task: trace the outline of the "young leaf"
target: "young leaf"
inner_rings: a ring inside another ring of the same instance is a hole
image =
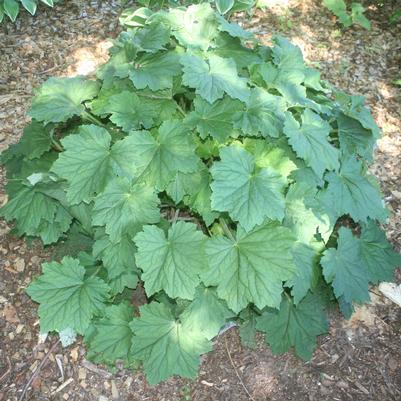
[[[130,325],[135,335],[133,338],[133,358],[138,359],[143,361],[144,369],[147,377],[150,384],[156,384],[174,375],[179,375],[183,377],[194,378],[196,375],[200,360],[200,355],[209,352],[212,348],[210,343],[206,338],[203,333],[189,326],[185,319],[177,320],[165,304],[153,302],[140,308],[140,317],[134,319]]]
[[[136,255],[136,261],[139,267],[143,270],[142,279],[144,281],[146,291],[149,296],[163,289],[171,298],[193,299],[195,293],[195,289],[200,282],[199,275],[206,268],[204,251],[205,239],[206,239],[202,232],[197,230],[196,224],[179,221],[172,225],[168,232],[167,238],[163,231],[159,228],[154,226],[145,226],[142,232],[138,233],[135,238],[135,242],[138,247],[138,251]]]
[[[234,126],[242,130],[246,136],[257,136],[261,135],[266,138],[271,137],[277,138],[283,130],[283,122],[285,118],[284,112],[285,108],[285,103],[282,97],[275,96],[260,88],[255,88],[250,91],[250,97],[244,110],[236,113],[234,117]]]
[[[40,303],[39,310],[41,332],[45,333],[49,331],[60,331],[68,327],[73,329],[80,334],[84,334],[90,323],[93,316],[98,315],[103,311],[108,295],[109,288],[102,280],[96,277],[91,277],[85,278],[85,268],[80,265],[79,261],[70,257],[64,257],[60,263],[54,262],[43,264],[43,274],[31,283],[27,290],[27,292],[34,301]]]
[[[168,15],[167,20],[171,25],[172,29],[172,33],[181,45],[186,48],[195,49],[207,50],[211,44],[212,40],[218,35],[216,15],[215,13],[208,3],[203,3],[189,6],[185,11],[180,9],[172,9]]]
[[[234,313],[227,307],[226,302],[218,298],[215,289],[209,287],[209,288],[200,285],[196,290],[194,299],[181,315],[182,319],[186,321],[187,326],[197,332],[201,332],[209,340],[215,337],[228,319],[234,316]]]
[[[125,131],[129,132],[132,130],[139,129],[143,126],[145,129],[152,127],[158,113],[157,111],[149,101],[142,99],[135,93],[127,91],[120,92],[122,93],[111,96],[108,104],[105,109],[109,113],[111,114],[110,120]]]
[[[90,100],[96,96],[100,87],[97,82],[86,80],[80,77],[70,78],[53,78],[47,80],[35,94],[29,114],[32,118],[45,123],[52,122],[63,122],[76,115],[80,115],[85,109],[82,103],[86,100]]]
[[[212,208],[219,211],[227,211],[232,219],[238,221],[245,230],[250,231],[257,225],[263,223],[266,217],[273,219],[282,220],[284,216],[284,197],[283,193],[285,182],[282,177],[273,170],[269,168],[264,168],[258,169],[252,156],[245,150],[237,146],[223,147],[220,151],[221,161],[214,164],[211,170],[213,181],[211,185],[212,191]]]
[[[174,179],[175,174],[179,171],[185,173],[196,172],[199,160],[195,154],[195,145],[187,127],[178,120],[166,120],[159,128],[157,132],[153,136],[148,132],[144,131],[140,132],[133,132],[127,140],[136,149],[131,158],[132,162],[136,167],[136,179],[144,181],[160,190],[164,190],[170,181]]]
[[[107,186],[103,192],[96,197],[93,212],[93,225],[101,226],[105,226],[105,231],[109,235],[112,242],[118,242],[124,234],[128,234],[133,235],[140,230],[143,224],[152,223],[157,223],[160,219],[160,212],[158,208],[159,200],[157,196],[152,188],[141,183],[131,184],[127,178],[114,178]]]
[[[232,98],[247,102],[249,95],[247,88],[247,78],[239,77],[234,60],[212,55],[206,60],[194,55],[186,54],[181,57],[181,63],[183,66],[183,84],[195,89],[197,94],[206,100],[211,104],[217,100],[222,98],[225,92]]]
[[[145,55],[136,62],[133,69],[130,69],[129,76],[136,88],[141,89],[148,87],[152,90],[155,91],[173,87],[173,77],[181,74],[181,68],[178,55],[171,53],[167,53],[165,54]]]
[[[232,8],[234,4],[234,0],[215,0],[216,7],[220,14],[225,14]]]
[[[96,240],[93,246],[93,256],[98,259],[101,258],[104,266],[107,270],[109,279],[113,279],[125,273],[131,273],[137,275],[137,268],[135,262],[134,256],[137,250],[135,245],[129,236],[127,235],[122,236],[118,242],[112,242],[108,236],[104,235]]]
[[[348,214],[356,221],[366,222],[368,217],[382,221],[387,217],[387,213],[384,208],[379,189],[371,183],[370,179],[362,173],[362,163],[352,156],[348,156],[342,160],[339,174],[331,172],[327,173],[325,178],[328,183],[327,189],[323,190],[321,194],[321,198],[328,208],[334,209],[338,216]]]
[[[228,306],[237,314],[251,302],[261,309],[267,306],[276,307],[280,305],[282,289],[282,281],[290,279],[295,273],[296,269],[293,263],[291,249],[295,241],[290,230],[281,226],[274,221],[257,227],[248,233],[240,229],[235,240],[220,236],[209,239],[205,249],[209,262],[209,270],[202,275],[203,282],[207,285],[217,286],[217,292],[219,297],[227,301]]]
[[[267,309],[261,316],[257,318],[257,329],[266,333],[266,341],[271,347],[274,354],[283,353],[294,347],[296,355],[306,360],[310,359],[316,346],[316,336],[327,332],[328,330],[326,314],[324,310],[324,302],[318,295],[309,293],[296,307],[288,296],[283,296],[279,311]]]
[[[235,136],[235,132],[233,126],[233,117],[236,111],[242,107],[241,103],[226,97],[211,104],[197,96],[194,101],[194,111],[187,115],[184,121],[187,126],[196,127],[202,139],[204,139],[209,135],[221,143],[223,143],[231,136]]]
[[[305,160],[306,164],[312,168],[319,178],[323,176],[325,170],[333,170],[337,171],[339,167],[339,152],[334,146],[329,143],[328,137],[331,130],[330,125],[311,110],[307,109],[302,113],[302,124],[300,125],[294,118],[291,113],[287,113],[285,122],[284,131],[285,135],[289,138],[289,142],[299,157]]]

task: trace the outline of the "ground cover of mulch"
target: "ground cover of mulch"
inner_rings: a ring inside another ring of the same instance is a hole
[[[174,378],[157,386],[149,386],[142,373],[132,373],[119,367],[112,373],[85,360],[85,348],[81,341],[63,350],[53,335],[40,344],[37,307],[23,292],[33,277],[39,273],[41,263],[51,259],[52,248],[44,249],[39,242],[28,243],[11,235],[9,225],[0,220],[0,401],[17,401],[37,365],[44,364],[27,391],[26,400],[146,401],[246,401],[361,400],[388,401],[401,399],[401,309],[384,298],[375,288],[371,290],[372,304],[362,308],[347,323],[334,310],[329,334],[319,337],[319,346],[311,361],[305,363],[289,353],[274,357],[260,335],[255,351],[241,347],[236,329],[229,330],[215,341],[214,351],[203,357],[199,377],[195,382]],[[400,6],[398,1],[386,1],[384,7],[377,7],[374,2],[363,2],[369,7],[368,16],[372,23],[372,31],[355,28],[342,31],[331,15],[319,6],[320,1],[281,0],[290,7],[274,7],[270,10],[256,12],[252,19],[239,15],[239,20],[268,44],[274,31],[290,38],[301,47],[309,64],[319,69],[324,77],[339,88],[366,96],[374,116],[383,131],[383,137],[379,142],[372,171],[378,178],[388,207],[393,214],[385,228],[389,238],[399,251],[401,246],[401,89],[391,83],[401,76],[401,25],[389,25],[388,16]],[[16,24],[7,23],[0,25],[0,151],[17,141],[27,120],[25,115],[34,88],[50,76],[85,74],[106,59],[107,38],[118,35],[118,3],[111,1],[67,1],[53,9],[42,7],[34,18],[23,13]],[[0,205],[6,201],[4,190],[4,172],[0,174]]]

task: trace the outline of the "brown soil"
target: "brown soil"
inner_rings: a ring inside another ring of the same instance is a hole
[[[112,373],[85,361],[85,349],[80,341],[65,350],[58,344],[27,392],[26,400],[153,401],[179,401],[312,400],[363,400],[388,401],[401,399],[401,309],[379,295],[376,289],[372,289],[372,305],[361,308],[348,323],[334,312],[329,335],[319,338],[319,346],[311,361],[305,363],[289,353],[275,357],[259,337],[256,351],[241,347],[236,329],[231,329],[215,341],[215,351],[204,356],[198,379],[194,382],[174,378],[157,386],[148,386],[142,373],[134,373],[118,368]],[[373,24],[370,32],[356,27],[342,31],[330,14],[319,5],[320,1],[289,1],[290,8],[276,7],[256,14],[251,20],[243,16],[238,17],[265,41],[269,41],[272,31],[288,36],[303,49],[307,62],[321,70],[325,79],[350,92],[365,95],[384,136],[379,142],[372,170],[378,178],[388,206],[393,212],[385,231],[398,251],[401,246],[401,156],[401,90],[391,83],[401,76],[401,25],[389,25],[388,16],[396,10],[396,1],[387,1],[383,9],[370,2],[368,16]],[[34,19],[24,13],[15,25],[7,22],[0,27],[0,150],[17,141],[27,120],[25,116],[32,94],[32,89],[52,75],[72,75],[86,72],[106,59],[106,38],[117,35],[119,7],[113,1],[69,1],[52,9],[41,7]],[[53,336],[39,342],[37,307],[23,292],[33,276],[39,273],[41,263],[51,258],[52,249],[44,249],[37,240],[30,244],[11,235],[9,227],[3,220],[0,224],[0,401],[18,399],[33,370],[43,359],[56,340]],[[0,186],[0,205],[7,198]],[[4,184],[4,174],[0,179]]]

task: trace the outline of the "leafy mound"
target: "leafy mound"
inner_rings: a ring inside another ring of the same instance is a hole
[[[278,36],[271,47],[263,46],[248,32],[220,17],[206,4],[154,14],[143,8],[129,18],[130,27],[113,44],[110,60],[99,69],[96,80],[77,78],[51,78],[36,92],[30,113],[33,122],[25,128],[21,141],[4,152],[1,159],[7,169],[9,201],[0,211],[8,221],[14,221],[17,234],[40,237],[45,244],[59,243],[65,256],[60,262],[44,263],[43,274],[28,287],[28,293],[38,304],[42,331],[57,331],[72,339],[74,332],[85,336],[91,359],[108,365],[121,358],[130,367],[142,362],[149,381],[154,384],[172,375],[195,377],[201,354],[212,350],[212,340],[229,320],[238,322],[243,343],[253,346],[255,330],[263,331],[274,352],[283,352],[292,347],[301,358],[310,358],[316,345],[316,336],[327,331],[326,309],[336,300],[347,317],[352,311],[352,304],[369,300],[368,284],[389,279],[401,258],[390,247],[378,224],[388,218],[376,180],[366,172],[379,131],[361,97],[336,92],[320,79],[319,73],[305,65],[300,49]],[[148,302],[136,310],[138,287],[145,289]]]

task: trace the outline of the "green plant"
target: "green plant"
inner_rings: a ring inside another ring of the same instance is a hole
[[[0,23],[2,22],[5,16],[8,16],[11,21],[14,22],[19,14],[20,8],[20,3],[23,8],[27,10],[31,15],[35,15],[39,1],[44,4],[48,6],[53,7],[57,0],[0,0]]]
[[[336,16],[341,24],[347,27],[351,26],[353,24],[357,24],[361,26],[366,29],[370,30],[371,26],[370,22],[364,15],[365,10],[361,3],[357,2],[352,2],[350,12],[348,12],[346,2],[343,0],[323,0],[323,4]]]
[[[320,78],[319,72],[305,66],[300,49],[281,37],[274,37],[274,47],[266,47],[237,25],[229,23],[206,4],[154,13],[145,8],[122,18],[132,27],[121,33],[111,50],[111,59],[97,71],[97,81],[83,78],[51,78],[36,91],[29,114],[32,118],[19,143],[12,146],[1,155],[7,170],[8,202],[0,212],[9,221],[15,221],[16,234],[40,237],[45,244],[65,242],[62,248],[68,253],[60,262],[43,263],[43,272],[29,287],[27,292],[39,305],[41,332],[58,332],[70,342],[75,333],[85,336],[89,359],[111,365],[120,358],[130,367],[142,362],[149,381],[154,384],[172,375],[195,377],[200,355],[212,350],[212,340],[227,321],[237,321],[244,343],[254,347],[255,330],[262,330],[274,352],[284,352],[293,346],[298,356],[309,359],[316,345],[316,336],[327,331],[326,310],[336,299],[346,317],[352,312],[352,304],[369,301],[368,284],[389,279],[400,258],[391,248],[378,224],[388,218],[376,180],[366,172],[379,131],[362,98],[331,90]],[[146,290],[147,302],[136,311],[132,302],[138,282]],[[80,252],[72,252],[78,242]]]

